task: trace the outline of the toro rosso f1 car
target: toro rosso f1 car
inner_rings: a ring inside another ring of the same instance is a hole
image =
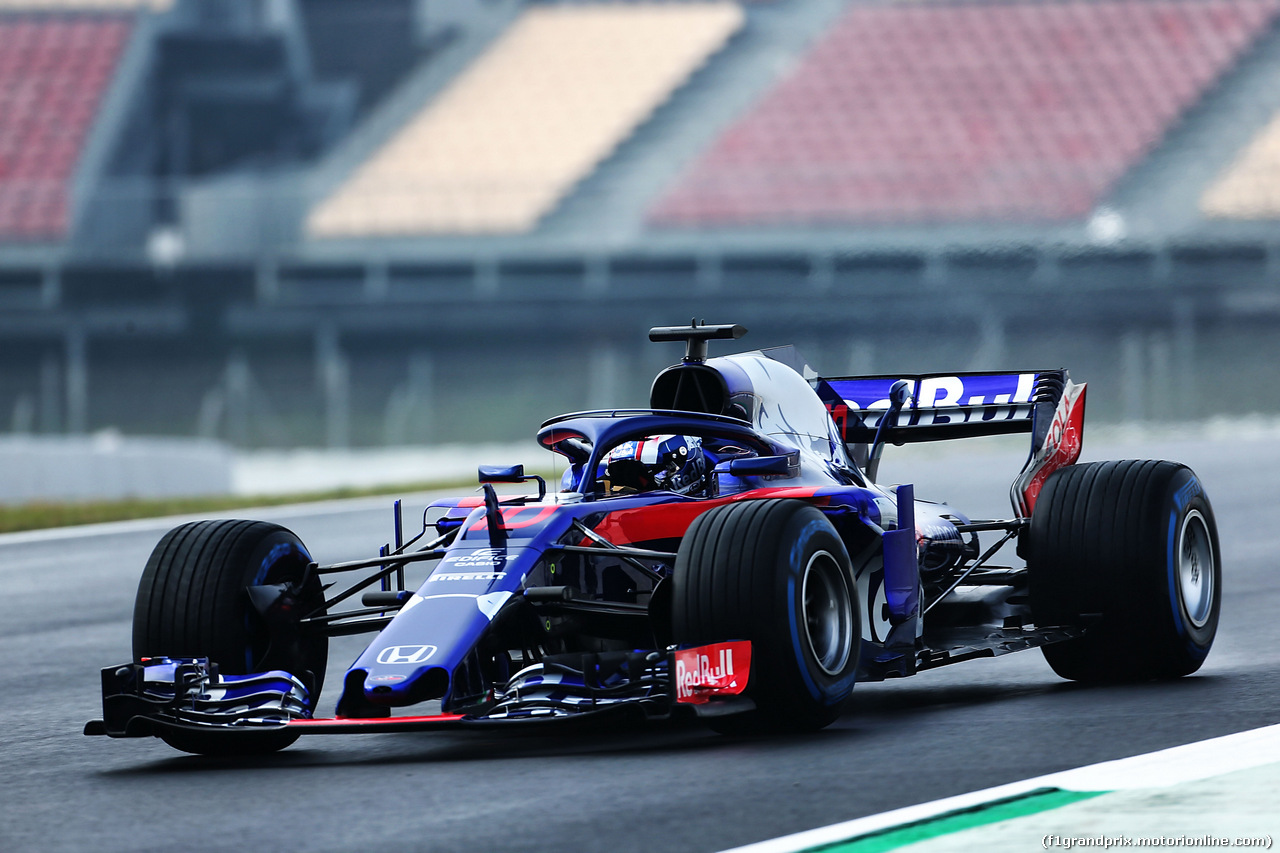
[[[1165,679],[1195,672],[1212,646],[1219,615],[1221,572],[1215,519],[1201,482],[1186,466],[1163,461],[1078,462],[1086,391],[1063,370],[822,378],[801,365],[790,347],[707,359],[709,340],[740,338],[745,328],[696,324],[651,329],[652,341],[684,341],[685,358],[656,376],[646,409],[579,412],[550,419],[537,432],[537,443],[563,457],[565,472],[555,489],[518,466],[480,468],[481,495],[432,503],[416,536],[405,540],[399,501],[394,512],[394,540],[371,559],[321,566],[292,532],[271,523],[222,519],[185,524],[164,535],[147,562],[136,597],[132,661],[102,670],[103,719],[88,723],[86,734],[157,736],[178,749],[198,753],[253,753],[282,749],[303,734],[560,724],[591,719],[700,717],[719,732],[815,730],[834,721],[856,684],[1036,647],[1064,678],[1087,681]],[[954,507],[917,498],[911,484],[881,485],[876,474],[885,445],[1019,432],[1031,434],[1030,458],[1011,486],[1012,518],[973,520]],[[342,677],[332,717],[319,710],[330,637],[368,632],[375,636]],[[493,484],[536,483],[536,494],[500,495]],[[991,561],[1008,544],[1018,559]]]

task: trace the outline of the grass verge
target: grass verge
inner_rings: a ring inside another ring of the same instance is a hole
[[[343,488],[323,491],[263,496],[220,496],[156,499],[129,499],[109,501],[54,503],[32,503],[14,506],[0,506],[0,533],[173,515],[195,515],[249,507],[276,506],[289,504],[386,495],[391,496],[431,490],[457,488],[460,492],[476,488],[473,480],[435,481],[369,488]]]

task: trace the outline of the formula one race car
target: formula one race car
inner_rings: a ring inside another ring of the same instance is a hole
[[[1064,371],[821,378],[798,362],[791,348],[707,359],[708,340],[740,338],[745,328],[695,324],[651,330],[653,341],[685,341],[685,359],[656,376],[648,409],[583,412],[552,418],[536,434],[539,444],[564,458],[565,472],[555,492],[521,466],[480,468],[483,495],[433,503],[418,534],[406,542],[397,501],[394,542],[369,560],[319,566],[290,530],[264,522],[224,520],[183,524],[162,538],[145,566],[135,605],[132,662],[102,670],[104,719],[87,724],[86,734],[159,737],[179,749],[201,754],[277,751],[304,734],[512,726],[696,714],[720,732],[815,730],[834,721],[856,683],[1039,646],[1057,674],[1076,680],[1139,680],[1183,676],[1200,667],[1215,637],[1221,593],[1220,549],[1212,510],[1199,480],[1187,467],[1162,460],[1079,463],[1085,390]],[[875,477],[886,444],[1030,432],[1031,455],[1011,487],[1014,518],[973,521],[951,506],[916,499],[911,485],[882,486]],[[346,672],[332,718],[317,714],[330,637],[364,632],[376,635]],[[493,484],[537,482],[537,495],[500,496]],[[1012,541],[1021,560],[999,567],[991,558]],[[330,581],[351,572],[360,579],[339,592]],[[362,593],[362,607],[340,607]]]

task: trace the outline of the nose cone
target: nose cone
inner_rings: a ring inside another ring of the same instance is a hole
[[[495,592],[415,595],[401,612],[354,664],[350,673],[363,672],[359,686],[366,702],[384,706],[402,706],[444,697],[449,693],[453,675],[488,629],[494,616],[512,595],[510,591],[499,590]],[[355,687],[348,676],[347,690]]]
[[[450,554],[360,656],[348,672],[338,710],[341,716],[383,716],[387,707],[411,705],[436,698],[447,702],[463,693],[475,692],[474,679],[465,679],[467,686],[455,686],[455,674],[467,661],[501,609],[521,588],[526,561],[537,559],[535,549],[502,549],[480,548]]]
[[[448,693],[451,681],[449,671],[442,667],[434,666],[419,667],[409,675],[391,674],[372,675],[366,672],[362,687],[362,691],[366,701],[376,705],[407,705],[444,697]]]

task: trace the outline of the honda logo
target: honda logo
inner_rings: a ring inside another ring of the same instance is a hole
[[[376,659],[378,663],[386,665],[407,665],[424,663],[437,651],[437,647],[433,645],[408,645],[404,646],[393,646],[385,648],[379,653]]]

